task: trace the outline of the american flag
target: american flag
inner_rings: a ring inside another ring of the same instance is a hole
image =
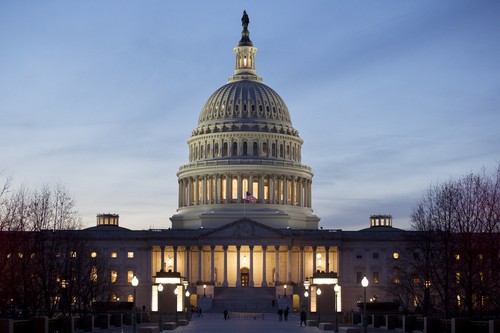
[[[257,198],[253,196],[250,192],[246,192],[246,195],[245,200],[246,200],[254,204],[257,202]]]

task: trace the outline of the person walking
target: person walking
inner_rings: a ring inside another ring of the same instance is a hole
[[[279,317],[279,321],[282,321],[283,319],[283,309],[279,308],[278,312],[277,312]]]
[[[306,313],[304,308],[302,308],[300,314],[300,325],[301,327],[303,322],[305,327],[306,325]]]
[[[289,307],[287,306],[284,311],[284,320],[287,321],[289,312]]]
[[[224,315],[224,320],[227,321],[228,317],[228,313],[227,308],[226,311],[225,309],[223,313]]]

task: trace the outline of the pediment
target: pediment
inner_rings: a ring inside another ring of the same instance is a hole
[[[264,239],[282,238],[287,236],[281,231],[247,218],[243,218],[212,230],[203,235],[203,238],[216,239],[247,239],[251,238]]]

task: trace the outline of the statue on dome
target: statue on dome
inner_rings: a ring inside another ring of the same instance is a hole
[[[249,20],[249,18],[246,12],[246,10],[244,10],[243,15],[241,19],[243,28],[246,29],[248,28]]]

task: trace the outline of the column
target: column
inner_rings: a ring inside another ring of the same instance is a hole
[[[288,246],[287,249],[287,281],[285,282],[289,283],[292,282],[292,274],[291,270],[292,262],[292,246]]]
[[[312,247],[313,251],[313,275],[316,271],[316,253],[317,247],[315,246]]]
[[[211,245],[211,269],[210,280],[211,284],[215,286],[214,281],[215,283],[214,272],[215,265],[214,262],[214,254],[215,246],[213,245]]]
[[[165,265],[165,254],[164,249],[165,251],[165,246],[160,246],[161,256],[161,264],[160,271],[164,271]]]
[[[222,201],[222,179],[221,175],[217,175],[219,174],[215,175],[216,190],[216,194],[215,203],[220,204]]]
[[[284,176],[284,191],[283,189],[284,195],[283,204],[287,205],[289,204],[288,197],[288,187],[289,181],[287,176]]]
[[[187,191],[188,195],[188,199],[187,206],[191,206],[193,202],[193,194],[192,187],[193,189],[192,183],[192,179],[193,178],[189,177],[188,182],[188,187]]]
[[[329,273],[330,272],[329,263],[329,246],[325,246],[325,272]]]
[[[279,266],[280,268],[279,261],[279,246],[275,246],[275,259],[276,263],[275,274],[275,285],[278,286],[279,284],[279,270],[280,272]]]
[[[304,280],[304,246],[300,246],[299,263],[299,282],[303,282]]]
[[[226,198],[225,202],[228,203],[232,202],[231,201],[232,194],[231,187],[232,180],[230,176],[228,175],[226,175]]]
[[[295,205],[296,200],[295,195],[295,190],[296,178],[297,177],[293,176],[291,178],[291,200],[290,204],[293,205]]]
[[[262,175],[260,175],[259,180],[259,191],[258,198],[260,203],[264,203],[264,176]]]
[[[262,263],[263,261],[262,268],[262,287],[267,287],[266,274],[266,254],[267,246],[262,246]]]
[[[173,246],[173,271],[176,272],[177,272],[177,252],[178,246]]]
[[[250,268],[249,283],[249,287],[254,287],[253,274],[253,265],[254,255],[253,251],[254,247],[252,244],[250,247],[249,245],[250,251],[250,265],[249,270]]]
[[[200,180],[198,176],[196,176],[195,181],[195,205],[199,205],[199,187]]]
[[[236,271],[237,269],[236,275],[237,279],[236,281],[236,285],[237,287],[241,287],[240,272],[240,252],[241,246],[239,245],[236,246],[237,250],[237,264]]]
[[[203,253],[202,246],[198,246],[198,282],[202,282],[203,281],[202,270],[202,255]]]
[[[185,248],[185,277],[188,282],[190,282],[190,248],[191,247],[187,246]]]
[[[224,254],[224,271],[223,276],[224,274],[223,283],[223,287],[227,287],[228,286],[227,273],[227,256],[228,246],[226,245],[227,246],[223,246]]]
[[[206,204],[207,202],[207,184],[207,176],[205,175],[203,176],[202,193],[202,204]]]
[[[242,180],[241,175],[238,175],[237,180],[237,203],[241,203],[242,201]]]

